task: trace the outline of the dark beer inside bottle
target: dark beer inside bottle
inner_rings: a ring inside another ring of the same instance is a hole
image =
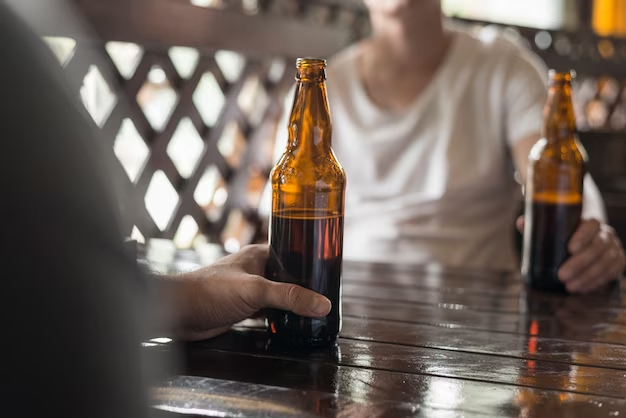
[[[570,255],[568,249],[569,242],[580,222],[582,211],[581,198],[577,195],[569,199],[565,196],[559,196],[559,199],[534,196],[531,209],[527,216],[527,221],[531,224],[528,254],[529,260],[529,266],[526,273],[526,281],[532,287],[539,290],[558,292],[566,292],[565,285],[558,279],[558,272],[560,268]]]
[[[300,346],[323,346],[331,344],[335,341],[341,328],[341,284],[343,216],[329,211],[321,210],[300,211],[287,210],[273,213],[271,220],[271,247],[266,274],[269,279],[286,283],[293,283],[315,291],[327,297],[332,303],[332,310],[326,317],[317,319],[305,318],[289,312],[280,310],[270,310],[267,315],[268,319],[268,327],[272,340],[289,345]]]

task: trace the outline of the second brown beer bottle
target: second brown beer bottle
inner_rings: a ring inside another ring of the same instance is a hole
[[[290,345],[305,346],[322,346],[334,343],[341,328],[341,291],[344,201],[346,181],[345,174],[331,147],[332,127],[325,82],[326,76],[326,61],[317,59],[299,59],[297,63],[296,92],[288,127],[289,138],[285,152],[271,173],[272,205],[269,236],[270,254],[265,274],[269,279],[281,282],[292,283],[311,289],[329,298],[333,308],[327,317],[319,319],[304,318],[287,311],[270,310],[267,315],[267,325],[272,341]]]
[[[548,97],[544,111],[544,136],[532,149],[530,154],[525,195],[525,222],[522,273],[528,285],[539,290],[565,292],[565,287],[558,277],[559,268],[569,256],[568,245],[581,220],[583,193],[583,181],[585,174],[585,154],[576,137],[576,129],[571,90],[571,74],[551,72]]]

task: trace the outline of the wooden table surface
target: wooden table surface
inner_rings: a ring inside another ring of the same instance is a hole
[[[346,263],[344,267],[343,331],[336,348],[311,352],[286,352],[267,344],[267,336],[260,322],[246,321],[221,338],[187,345],[184,375],[169,378],[155,390],[154,404],[160,409],[206,416],[269,417],[540,417],[626,417],[626,308],[618,285],[603,293],[584,297],[541,294],[525,291],[519,276],[494,273],[444,270],[434,267],[404,267]]]

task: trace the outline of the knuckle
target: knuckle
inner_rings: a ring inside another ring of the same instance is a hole
[[[268,250],[267,246],[261,245],[251,245],[243,248],[235,255],[237,257],[235,263],[239,269],[243,270],[247,273],[252,274],[262,274],[265,266],[265,262],[267,258]]]
[[[566,261],[560,269],[565,270],[573,272],[577,272],[583,266],[587,263],[587,262],[586,258],[584,254],[580,254],[573,256]]]
[[[590,220],[585,222],[580,225],[580,231],[583,235],[587,236],[591,236],[597,233],[600,228],[600,224],[595,220]]]
[[[591,264],[598,259],[598,255],[601,254],[601,250],[600,252],[597,248],[591,247],[593,248],[590,248],[582,254],[579,258],[579,263],[577,264],[577,268],[581,269]]]
[[[243,248],[242,251],[244,251],[249,254],[253,255],[257,255],[265,253],[269,250],[267,245],[257,244],[253,244],[255,245],[249,245]]]

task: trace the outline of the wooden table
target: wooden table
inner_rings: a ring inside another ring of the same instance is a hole
[[[162,409],[208,416],[329,417],[586,417],[626,417],[626,313],[623,296],[617,286],[602,294],[584,297],[546,295],[525,291],[518,276],[494,273],[442,270],[435,267],[400,267],[346,263],[344,270],[343,330],[336,348],[318,352],[286,352],[267,345],[267,337],[260,322],[247,321],[220,338],[186,346],[186,375],[171,378],[156,389],[154,403]]]

